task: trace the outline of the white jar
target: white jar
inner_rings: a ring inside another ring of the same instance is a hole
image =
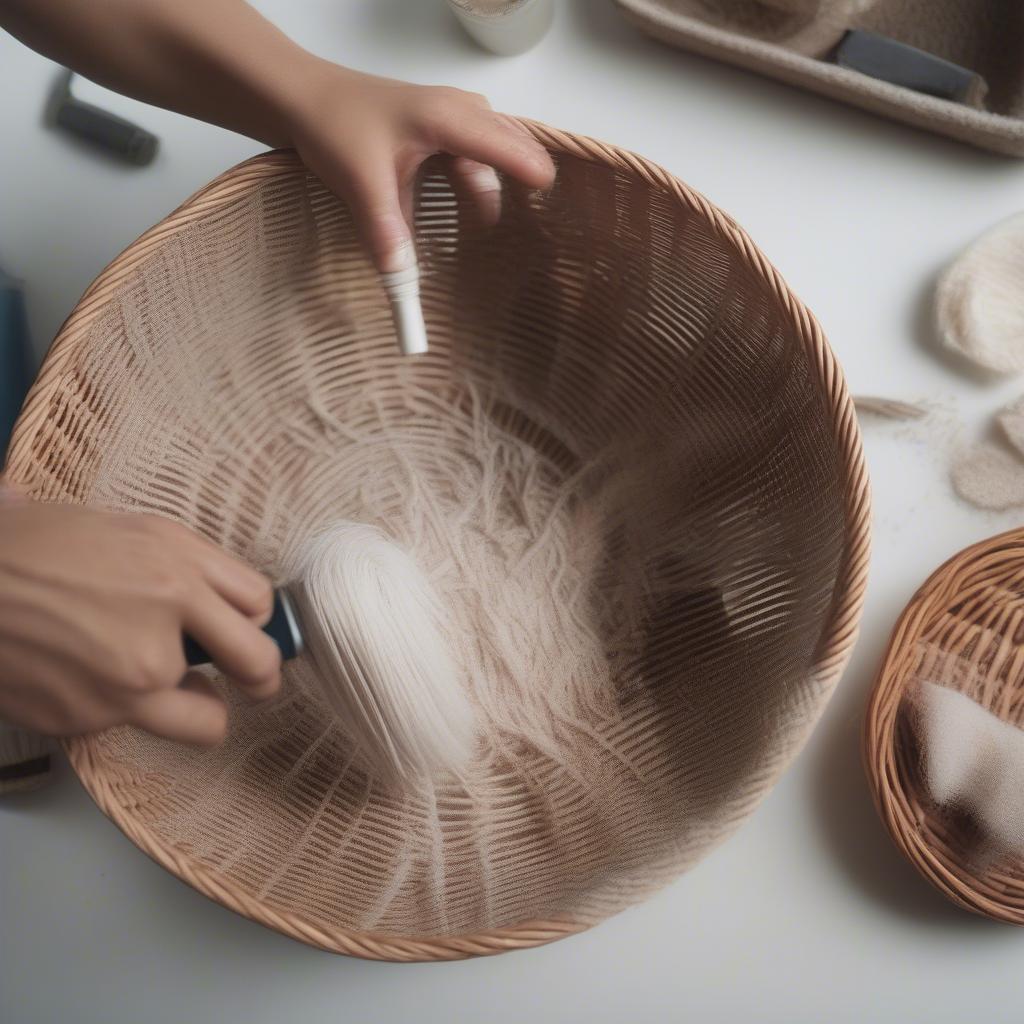
[[[448,0],[449,5],[469,34],[484,48],[496,54],[508,56],[522,53],[534,46],[546,33],[551,23],[554,9],[554,0]]]

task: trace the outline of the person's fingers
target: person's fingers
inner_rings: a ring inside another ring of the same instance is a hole
[[[269,620],[273,606],[273,591],[270,582],[259,572],[197,533],[182,524],[156,516],[139,517],[148,529],[156,533],[160,541],[168,546],[174,558],[179,558],[196,568],[203,579],[219,594],[242,614],[262,624]]]
[[[457,186],[472,198],[484,226],[492,226],[498,222],[501,212],[501,185],[499,177],[493,167],[465,157],[456,157],[453,162],[453,173]]]
[[[204,746],[212,746],[222,742],[227,732],[228,710],[210,682],[199,672],[189,672],[177,688],[157,692],[141,697],[132,711],[131,723],[157,736],[181,742]]]
[[[212,588],[242,614],[262,624],[269,620],[273,606],[273,589],[269,580],[259,572],[198,535],[192,534],[198,547],[198,566],[202,576]]]
[[[548,152],[514,119],[486,110],[477,110],[464,118],[447,120],[437,128],[440,144],[446,152],[484,164],[513,177],[532,188],[547,188],[554,182],[555,166]]]
[[[228,557],[210,559],[202,564],[201,571],[204,579],[217,593],[242,614],[262,626],[269,620],[273,610],[273,587],[269,580],[260,573],[241,562]]]
[[[378,270],[385,274],[406,269],[415,262],[415,254],[393,158],[382,156],[375,160],[363,160],[348,180],[346,191],[357,228]],[[411,183],[407,201],[411,218]]]
[[[214,665],[254,699],[261,700],[274,695],[279,688],[281,659],[280,652],[275,642],[252,621],[240,613],[211,590],[195,597],[187,608],[183,625],[186,633],[208,653]]]
[[[409,231],[410,237],[414,237],[415,227],[414,221],[415,215],[415,202],[416,186],[421,164],[413,157],[412,160],[406,159],[404,169],[401,163],[396,166],[396,173],[400,207],[403,219]]]

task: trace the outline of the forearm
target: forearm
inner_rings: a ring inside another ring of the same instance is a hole
[[[500,185],[495,168],[534,188],[549,187],[556,171],[545,149],[519,123],[495,113],[483,97],[450,89],[414,86],[353,71],[316,57],[301,48],[241,0],[0,0],[0,24],[28,45],[114,90],[239,132],[274,146],[293,146],[308,167],[349,204],[359,230],[378,268],[385,273],[407,269],[414,256],[409,224],[416,175],[425,158],[440,151],[455,157],[453,172],[461,187],[475,198],[485,222],[492,223],[500,216]]]
[[[237,131],[271,145],[290,145],[291,103],[300,90],[309,89],[303,79],[315,78],[319,62],[242,0],[0,0],[0,25],[34,49],[118,92]]]

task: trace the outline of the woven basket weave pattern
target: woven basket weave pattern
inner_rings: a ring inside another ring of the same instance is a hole
[[[970,823],[934,805],[922,772],[913,703],[918,684],[925,680],[961,691],[1007,723],[1024,727],[1024,649],[1021,645],[1024,620],[1024,531],[1017,530],[991,538],[960,553],[935,572],[913,598],[896,627],[869,703],[864,730],[865,765],[875,802],[884,823],[899,848],[924,877],[956,904],[982,915],[1024,925],[1024,866],[1018,857],[976,857]]]
[[[271,709],[234,706],[231,739],[223,751],[201,757],[126,729],[68,742],[72,764],[103,811],[161,865],[228,907],[312,945],[358,956],[399,960],[460,958],[539,944],[585,928],[665,884],[728,835],[756,806],[812,729],[853,646],[868,559],[868,490],[852,403],[818,324],[733,221],[661,169],[627,151],[530,124],[560,163],[553,192],[534,196],[509,185],[501,224],[491,232],[477,229],[439,162],[423,181],[416,220],[432,354],[411,369],[395,355],[386,300],[360,251],[347,211],[287,153],[265,155],[227,172],[135,243],[91,287],[61,331],[19,422],[7,470],[39,499],[87,502],[172,516],[272,572],[290,529],[328,508],[310,475],[332,472],[312,454],[324,422],[356,430],[361,398],[390,375],[443,395],[465,379],[498,398],[509,424],[541,452],[554,474],[591,458],[610,460],[623,507],[613,540],[629,557],[609,570],[623,593],[637,580],[638,624],[625,649],[607,652],[617,666],[618,712],[592,723],[561,764],[533,755],[488,774],[470,796],[449,787],[427,800],[389,796],[342,766],[344,751],[325,740],[310,706],[295,698]],[[404,406],[398,385],[378,403],[395,424]]]

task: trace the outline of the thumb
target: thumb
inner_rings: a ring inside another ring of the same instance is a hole
[[[416,258],[409,226],[403,213],[399,184],[393,162],[387,160],[361,164],[357,174],[350,177],[346,190],[357,229],[378,271],[390,273],[406,269],[415,263]]]

